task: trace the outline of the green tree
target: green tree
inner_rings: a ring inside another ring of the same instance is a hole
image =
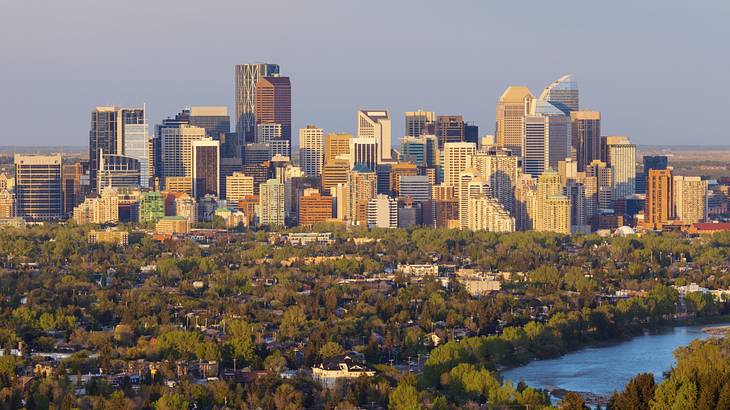
[[[649,410],[650,406],[650,402],[654,396],[656,386],[653,375],[648,373],[641,373],[631,379],[622,392],[615,395],[613,399],[612,408],[615,410]]]
[[[154,406],[156,410],[184,410],[189,408],[190,404],[183,395],[176,393],[167,393],[161,397],[156,401]]]
[[[402,383],[393,390],[389,396],[388,409],[391,410],[419,410],[423,408],[420,403],[417,388],[410,384]]]
[[[328,358],[339,355],[344,354],[345,351],[341,345],[336,342],[330,341],[322,346],[319,350],[319,353],[322,358]]]
[[[565,396],[561,401],[559,405],[561,410],[587,410],[588,408],[583,398],[579,394],[572,392],[568,392]]]

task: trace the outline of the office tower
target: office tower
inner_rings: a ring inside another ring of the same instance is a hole
[[[528,174],[519,173],[519,177],[515,186],[515,197],[514,210],[513,214],[516,220],[516,229],[522,231],[532,230],[535,226],[534,219],[536,215],[537,183],[536,179]]]
[[[416,175],[412,176],[400,176],[399,198],[410,198],[416,202],[430,202],[432,199],[432,193],[433,185],[425,175]]]
[[[323,158],[323,130],[313,125],[307,125],[307,127],[299,130],[300,164],[305,175],[309,177],[318,177],[322,174]]]
[[[579,91],[577,82],[574,76],[569,74],[560,78],[546,87],[541,94],[539,98],[552,104],[569,116],[571,111],[579,111]]]
[[[674,186],[674,200],[676,212],[676,218],[684,223],[691,224],[705,221],[707,217],[707,213],[708,181],[696,176],[673,176]]]
[[[193,181],[192,177],[166,177],[164,181],[164,186],[166,191],[175,192],[185,193],[193,196],[194,187],[193,189]]]
[[[128,125],[143,125],[142,129],[146,123],[144,109],[138,108],[96,107],[91,113],[91,125],[89,136],[90,185],[94,191],[99,187],[97,181],[101,158],[101,152],[110,155],[125,155],[125,140]],[[130,138],[134,141],[140,137],[141,130],[137,127],[133,127]]]
[[[648,174],[649,170],[653,169],[660,170],[667,169],[668,165],[668,158],[665,156],[643,156],[643,173],[637,175],[636,193],[645,194],[647,191],[647,182]]]
[[[209,138],[200,140],[192,141],[192,169],[193,195],[196,199],[206,195],[220,196],[220,142]]]
[[[259,164],[270,161],[272,157],[272,153],[271,146],[268,144],[250,143],[245,145],[243,150],[244,156],[243,161],[244,165],[251,164]]]
[[[291,148],[289,140],[279,139],[281,140],[273,140],[268,144],[270,148],[271,157],[273,158],[278,156],[287,158],[291,159]]]
[[[600,149],[601,134],[600,129],[600,112],[594,111],[581,110],[570,112],[571,124],[571,134],[572,146],[576,153],[578,172],[584,171],[586,166],[595,160],[600,160],[601,156]]]
[[[358,110],[358,119],[357,136],[360,138],[372,138],[376,140],[378,152],[377,159],[377,164],[391,160],[391,122],[388,110]]]
[[[322,171],[321,182],[322,190],[325,194],[329,192],[331,188],[339,184],[346,184],[348,180],[348,175],[350,168],[349,160],[345,159],[336,159],[325,164]]]
[[[465,228],[473,231],[484,230],[494,232],[513,232],[515,229],[515,220],[510,214],[497,200],[486,195],[473,197],[468,199],[466,223]]]
[[[471,162],[470,166],[476,168],[482,176],[487,182],[490,188],[490,195],[498,200],[506,210],[513,213],[515,208],[514,204],[515,198],[515,188],[518,178],[518,159],[509,149],[503,148],[491,147],[486,150],[475,153],[471,158]]]
[[[571,233],[571,213],[570,215],[571,206],[568,198],[563,195],[555,195],[544,200],[542,215],[541,219],[537,221],[536,230],[543,231],[553,232],[567,235]]]
[[[651,229],[661,229],[663,225],[674,219],[674,188],[672,170],[668,169],[659,170],[649,169],[647,181],[646,206],[644,216],[644,222],[645,226]]]
[[[405,131],[404,136],[409,137],[420,137],[421,135],[434,133],[436,117],[434,112],[419,110],[418,111],[405,113]]]
[[[523,167],[524,173],[531,175],[534,177],[541,175],[548,166],[548,161],[549,141],[547,134],[546,119],[541,116],[525,116],[523,122],[525,130],[522,150],[523,160]]]
[[[22,217],[27,220],[39,221],[57,219],[63,216],[62,164],[61,155],[25,155],[15,154],[14,158],[15,172],[15,180],[16,210],[17,216]]]
[[[291,85],[289,77],[263,77],[259,79],[256,88],[256,100],[255,111],[256,125],[263,124],[281,124],[281,139],[291,141]]]
[[[174,215],[180,217],[182,217],[188,220],[190,227],[197,222],[197,203],[194,198],[189,195],[185,194],[180,195],[175,197],[174,202],[174,206],[175,210]]]
[[[210,138],[216,140],[221,140],[225,134],[230,133],[230,119],[227,106],[194,106],[189,108],[183,109],[181,113],[177,114],[176,118],[191,125],[205,129],[206,135]]]
[[[104,187],[127,188],[137,188],[140,186],[141,172],[140,163],[136,159],[123,155],[107,154],[100,149],[100,161],[95,192],[100,192]]]
[[[350,140],[350,146],[349,150],[350,154],[350,167],[353,168],[356,166],[361,165],[366,167],[371,171],[376,171],[376,164],[380,163],[378,160],[378,148],[377,139],[370,137],[358,137]]]
[[[408,176],[414,176],[418,175],[418,169],[415,164],[405,162],[401,163],[392,164],[390,168],[389,179],[389,184],[388,191],[396,196],[400,195],[401,178]]]
[[[585,212],[586,224],[591,224],[597,214],[598,215],[600,209],[599,194],[599,184],[597,176],[588,176],[586,172],[578,172],[577,175],[576,181],[584,186],[585,204]]]
[[[468,123],[464,123],[464,142],[471,142],[478,145],[480,143],[479,132],[479,128],[476,124]]]
[[[73,208],[80,204],[88,193],[88,184],[84,185],[82,182],[83,178],[88,180],[88,162],[75,162],[77,163],[64,165],[62,169],[62,188],[64,201],[63,214],[71,214]]]
[[[469,199],[489,194],[489,187],[486,181],[481,176],[478,171],[472,168],[468,168],[460,174],[457,194],[459,201],[459,225],[461,229],[466,229],[468,217],[468,207]]]
[[[278,140],[282,139],[282,128],[281,124],[275,123],[267,123],[263,124],[258,124],[256,128],[256,143],[263,144],[269,143],[274,140]]]
[[[337,159],[349,159],[350,155],[350,142],[353,137],[351,134],[343,133],[328,133],[325,137],[324,160],[325,165]]]
[[[436,134],[438,140],[439,148],[443,148],[445,143],[460,142],[464,142],[464,123],[462,115],[441,115],[437,117]]]
[[[86,198],[84,202],[77,206],[73,211],[73,219],[78,224],[116,224],[119,220],[119,201],[118,192],[114,187],[102,187],[98,196],[90,197]]]
[[[511,149],[515,155],[522,156],[523,133],[523,120],[534,98],[527,87],[521,86],[509,86],[501,96],[496,107],[496,127],[495,134],[496,144],[500,147],[505,147]]]
[[[619,200],[632,195],[636,193],[636,146],[630,143],[629,139],[624,136],[608,136],[602,138],[602,145],[605,146],[605,155],[608,166],[611,167],[613,188],[613,200]]]
[[[382,194],[391,195],[391,174],[392,168],[396,163],[384,163],[377,165],[375,170],[377,179],[377,193]]]
[[[285,202],[286,193],[284,184],[274,179],[270,179],[259,187],[260,191],[259,200],[260,218],[259,223],[263,225],[278,226],[285,226],[285,215],[286,211]]]
[[[254,181],[253,177],[245,175],[244,173],[239,172],[235,172],[226,178],[226,200],[232,204],[237,204],[239,200],[247,196],[254,195]]]
[[[161,148],[160,157],[160,164],[161,170],[160,174],[162,178],[173,177],[187,177],[192,178],[192,142],[206,138],[206,134],[205,129],[187,124],[183,123],[176,126],[164,124],[158,128]]]
[[[576,160],[572,158],[567,158],[564,160],[558,162],[558,172],[561,178],[561,182],[565,185],[569,180],[577,180],[577,172],[578,174],[577,164]]]
[[[367,206],[367,222],[368,228],[398,228],[398,202],[387,195],[379,194],[375,197],[370,199]]]
[[[7,189],[0,189],[0,218],[12,218],[16,216],[15,205],[15,194]]]
[[[476,145],[472,143],[462,142],[458,142],[456,143],[445,143],[443,151],[444,155],[443,166],[443,182],[448,185],[454,186],[458,186],[459,177],[460,173],[466,169],[470,163],[470,157],[476,153]]]
[[[586,166],[586,177],[597,177],[597,184],[598,206],[600,210],[613,209],[613,178],[612,180],[613,171],[607,164],[599,160],[595,160]]]
[[[235,93],[236,115],[236,130],[241,144],[250,143],[255,142],[256,123],[256,97],[257,85],[260,78],[265,77],[274,77],[279,75],[280,69],[277,64],[248,64],[236,65],[235,70]]]
[[[586,208],[585,210],[586,201],[585,188],[583,184],[571,179],[565,184],[564,193],[568,199],[570,204],[571,226],[571,233],[589,233],[590,229],[586,215]]]
[[[432,135],[424,135],[419,137],[414,137],[406,136],[401,139],[401,160],[411,162],[420,167],[433,167],[436,165],[437,151],[438,150],[436,137]]]
[[[142,122],[136,121],[125,125],[123,144],[124,144],[123,155],[137,162],[139,170],[139,179],[138,186],[148,188],[150,180],[153,175],[153,171],[151,167],[150,137],[148,124],[144,116]],[[108,186],[105,184],[99,184],[100,187]],[[131,163],[131,161],[123,160],[122,162]],[[139,118],[135,116],[135,121]]]
[[[311,226],[320,222],[326,222],[332,218],[333,206],[333,196],[322,196],[315,189],[315,192],[308,192],[299,199],[299,212],[298,219],[299,225],[306,226]]]
[[[557,168],[559,162],[571,157],[571,127],[570,118],[555,106],[548,102],[543,100],[538,99],[533,101],[530,111],[530,116],[540,116],[544,118],[545,146],[545,150],[546,166]]]
[[[447,228],[451,226],[458,227],[458,221],[459,202],[455,187],[450,185],[441,184],[439,185],[434,185],[432,191],[432,197],[434,204],[434,217],[435,227],[440,228]]]
[[[140,197],[139,208],[139,223],[146,224],[156,224],[161,218],[165,216],[164,209],[164,200],[160,192],[152,191],[150,192],[142,192]]]
[[[347,201],[346,218],[350,225],[363,226],[367,226],[367,206],[370,200],[376,196],[377,192],[377,178],[376,173],[371,171],[366,167],[359,165],[348,173],[347,190]]]
[[[221,144],[220,172],[220,197],[225,199],[227,194],[226,189],[227,187],[226,182],[227,178],[231,176],[236,172],[240,172],[242,170],[243,162],[243,158],[239,156],[240,157],[225,157],[223,154],[223,144]]]

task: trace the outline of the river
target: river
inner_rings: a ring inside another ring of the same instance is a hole
[[[532,387],[551,390],[560,389],[571,391],[592,393],[596,395],[606,397],[616,390],[621,390],[630,379],[638,373],[653,373],[658,382],[674,363],[673,351],[678,347],[688,345],[691,341],[711,337],[701,329],[709,326],[679,326],[657,333],[647,333],[616,344],[585,348],[554,359],[532,361],[527,365],[507,370],[501,373],[505,380],[511,380],[516,383],[522,380]]]

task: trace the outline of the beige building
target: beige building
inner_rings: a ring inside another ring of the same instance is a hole
[[[129,233],[123,230],[108,229],[104,230],[92,230],[88,233],[87,238],[89,244],[103,243],[114,244],[122,246],[127,246],[128,244]]]
[[[188,193],[186,194],[193,195],[193,177],[186,177],[165,177],[165,191]]]
[[[484,230],[494,232],[513,232],[515,229],[515,218],[512,217],[497,200],[485,195],[473,197],[468,198],[467,214],[465,228],[473,231]]]
[[[156,233],[171,235],[181,234],[185,234],[189,232],[190,226],[188,219],[184,217],[174,216],[168,216],[160,219],[157,223],[155,229]]]
[[[444,178],[443,182],[447,185],[458,186],[459,182],[460,173],[469,167],[471,161],[471,157],[476,153],[476,144],[467,142],[447,143],[443,147],[444,155],[443,164],[444,174]]]
[[[358,170],[357,168],[348,174],[347,193],[348,197],[347,200],[346,219],[350,225],[367,226],[367,211],[369,201],[377,195],[377,177],[376,173],[365,170]]]
[[[351,134],[345,133],[329,133],[325,136],[324,157],[324,165],[331,163],[338,159],[342,159],[349,160],[350,154],[350,142],[353,137]]]
[[[429,126],[434,128],[436,121],[436,117],[435,112],[419,110],[412,112],[405,112],[405,136],[412,137],[419,137],[425,134],[429,134],[434,131],[433,129],[429,130]]]
[[[164,177],[193,177],[193,141],[203,140],[206,136],[206,129],[187,124],[183,124],[178,127],[164,127],[160,129],[161,139],[160,143],[161,149],[160,155]],[[169,186],[164,188],[170,190]]]
[[[565,195],[557,195],[545,199],[542,205],[542,218],[538,222],[535,230],[553,232],[567,235],[571,233],[570,201]]]
[[[697,176],[673,176],[674,186],[674,201],[676,212],[675,211],[676,218],[684,223],[692,224],[705,221],[707,217],[707,200],[708,182]]]
[[[0,189],[0,218],[11,218],[15,217],[15,196],[10,190],[2,188],[4,189]]]
[[[522,156],[524,117],[528,111],[534,97],[526,86],[509,86],[501,96],[496,107],[496,130],[495,137],[497,146],[511,149],[514,154],[518,156]]]
[[[479,151],[472,156],[470,166],[478,170],[490,187],[490,196],[497,199],[509,212],[514,212],[515,190],[519,172],[518,159],[510,150],[492,147],[483,151]]]
[[[233,204],[237,204],[239,200],[247,196],[254,195],[254,177],[248,176],[241,172],[235,172],[231,175],[226,177],[226,198],[229,203]]]
[[[614,200],[619,200],[636,193],[636,146],[629,141],[628,137],[624,136],[608,136],[604,137],[605,145],[604,152],[605,150],[606,160],[611,169],[612,179],[612,196]]]
[[[323,158],[323,130],[313,125],[308,126],[299,130],[300,165],[305,175],[309,177],[318,177],[322,174]]]
[[[74,222],[80,225],[87,224],[114,224],[119,222],[119,198],[118,191],[114,188],[104,187],[98,197],[88,197],[73,210],[73,218]]]
[[[478,197],[489,194],[489,187],[486,181],[482,178],[480,173],[475,168],[468,168],[460,173],[457,192],[459,203],[459,227],[463,229],[467,228],[468,208],[469,198]]]
[[[349,356],[345,355],[335,356],[336,357],[327,358],[320,364],[312,368],[312,375],[315,381],[321,383],[323,387],[330,389],[336,388],[338,384],[345,381],[357,379],[361,377],[373,377],[376,373],[365,365],[355,361]]]
[[[379,164],[391,160],[391,122],[388,110],[358,110],[358,119],[357,134],[358,138],[372,138],[376,140],[377,144],[377,163]]]
[[[265,183],[260,185],[259,206],[259,223],[263,225],[278,226],[285,226],[286,204],[286,193],[285,184],[281,183],[275,179],[270,179]]]
[[[175,206],[175,216],[183,217],[188,220],[189,226],[193,226],[197,221],[197,202],[191,195],[183,194],[175,198],[174,202]]]

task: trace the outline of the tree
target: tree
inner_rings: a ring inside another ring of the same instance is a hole
[[[588,408],[583,398],[579,394],[572,392],[568,392],[565,396],[560,403],[560,410],[587,410]]]
[[[649,410],[650,406],[650,402],[654,396],[655,388],[656,388],[654,378],[652,374],[645,373],[641,373],[630,380],[622,392],[615,395],[613,399],[613,410]]]
[[[423,408],[419,402],[418,391],[412,384],[400,383],[392,392],[389,396],[388,410],[419,410]]]
[[[189,408],[190,404],[183,395],[176,393],[167,393],[161,397],[155,403],[155,410],[183,410]]]
[[[296,410],[304,408],[303,398],[303,394],[295,389],[290,383],[284,383],[277,388],[273,398],[275,407],[278,410]]]
[[[295,305],[286,310],[283,315],[280,330],[281,336],[288,338],[292,338],[298,334],[300,328],[306,320],[306,317],[303,310],[299,305]]]
[[[322,358],[328,358],[344,354],[346,352],[341,345],[333,341],[329,341],[322,346],[319,350],[319,353]]]

